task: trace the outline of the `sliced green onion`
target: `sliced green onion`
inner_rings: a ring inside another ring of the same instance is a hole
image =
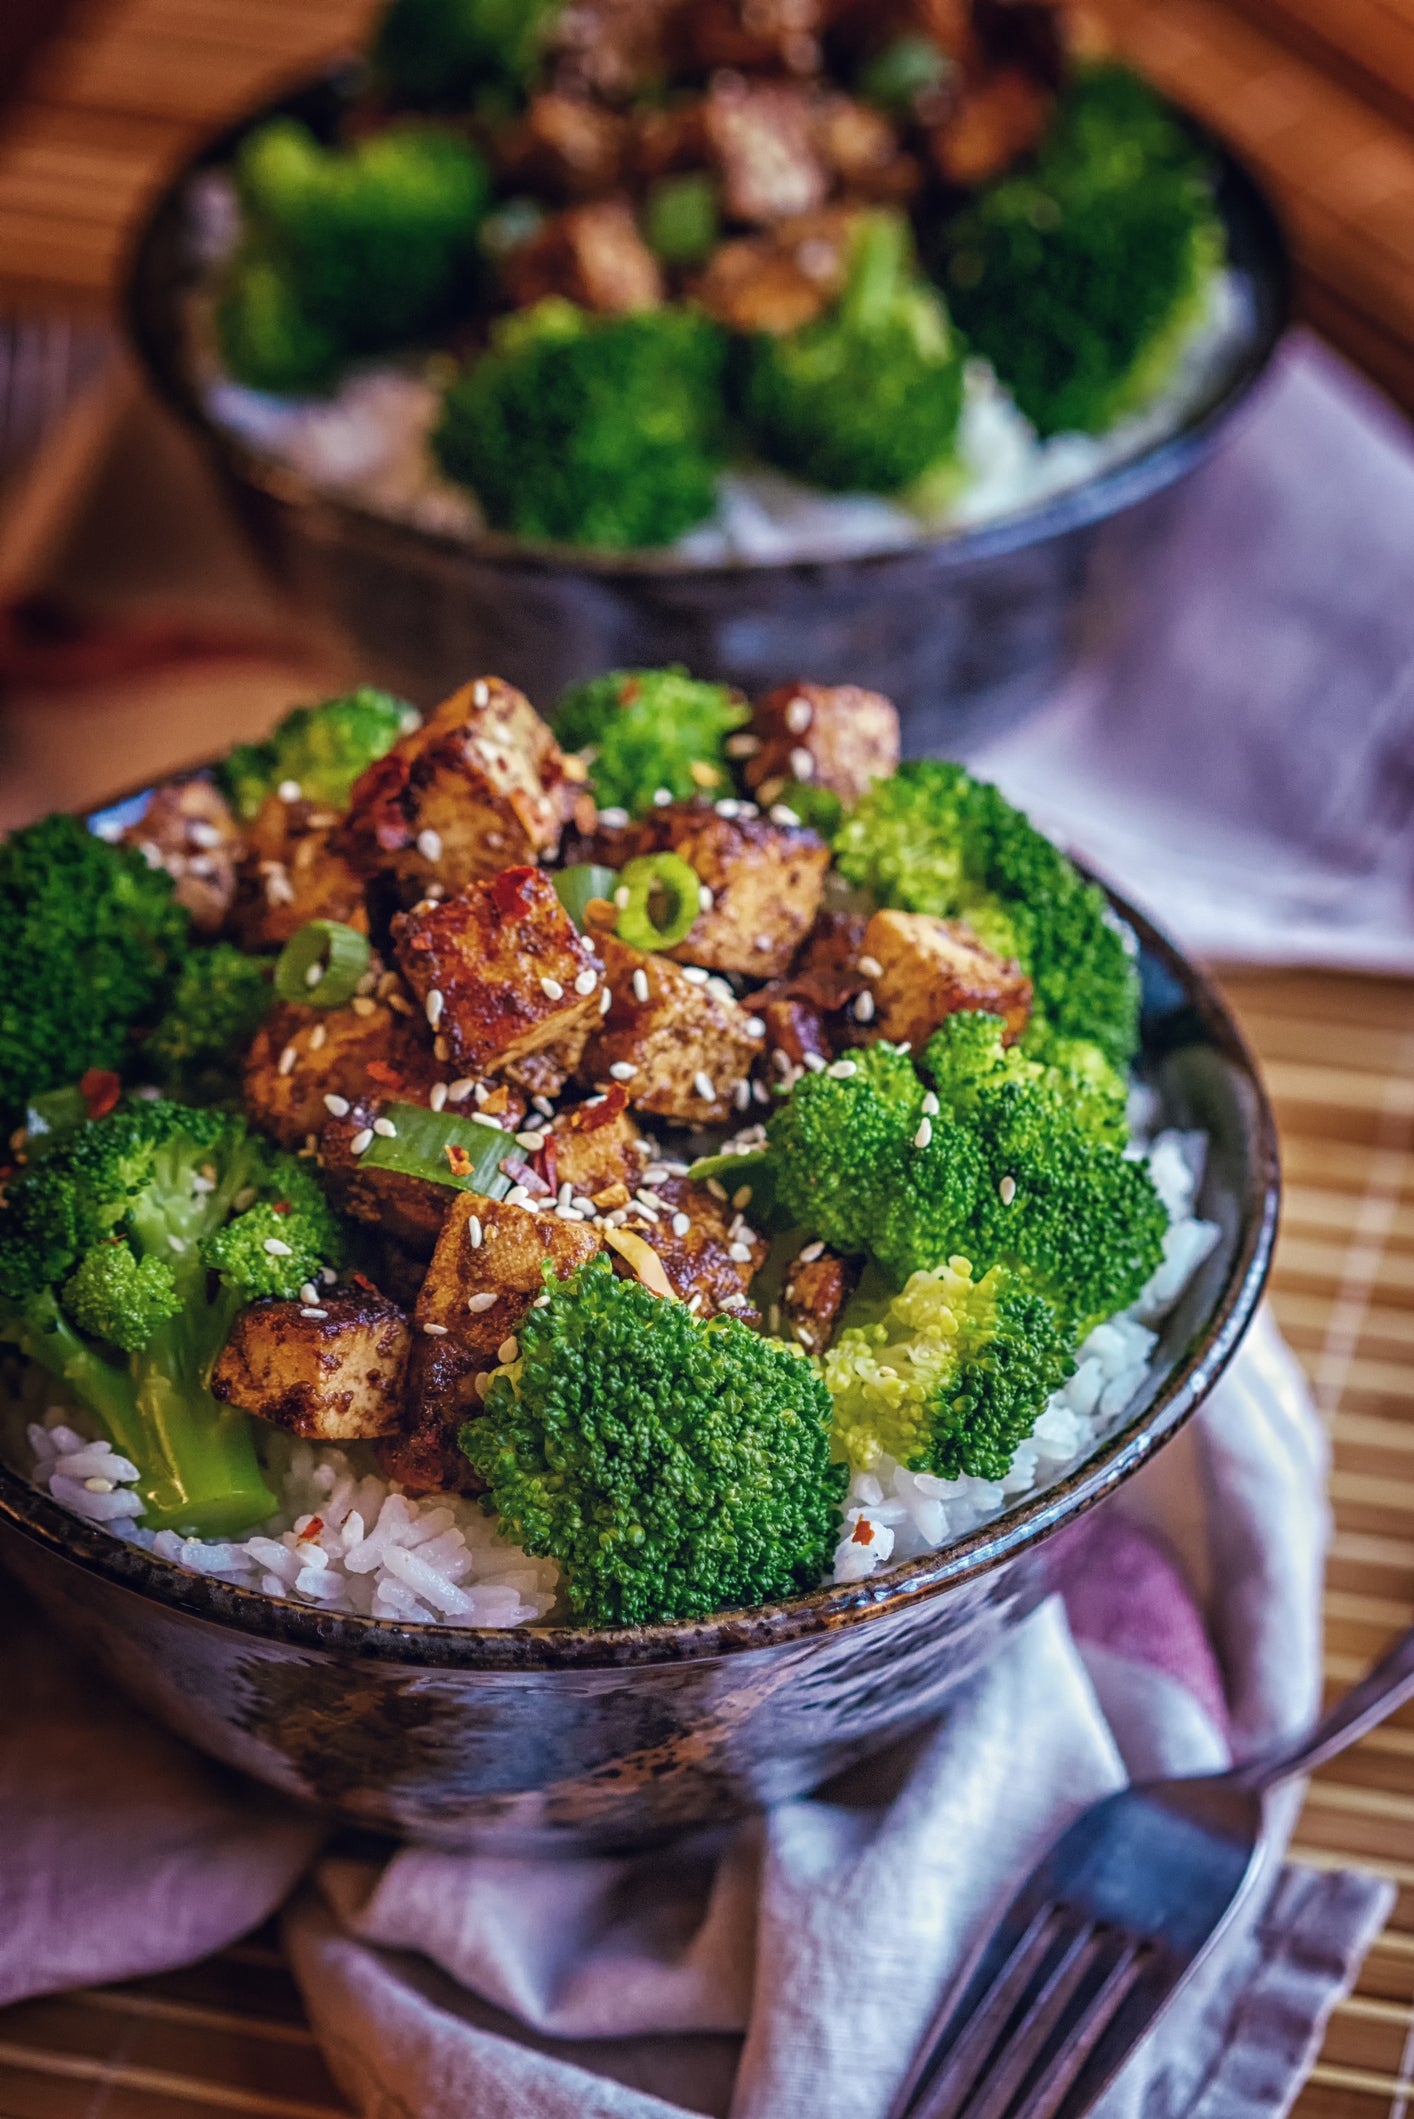
[[[701,910],[701,888],[698,876],[686,860],[669,851],[639,857],[627,863],[619,875],[615,902],[620,905],[617,934],[626,945],[649,951],[667,949],[686,939]]]
[[[369,938],[343,923],[315,919],[298,930],[284,948],[276,964],[274,983],[276,994],[285,1001],[326,1009],[342,1006],[353,998],[372,954]]]
[[[564,908],[578,929],[583,932],[586,926],[585,911],[588,904],[595,899],[612,902],[614,890],[618,882],[618,872],[611,868],[595,864],[579,864],[554,873],[551,878],[555,890]]]
[[[424,1106],[395,1102],[384,1107],[384,1115],[396,1129],[392,1136],[376,1134],[359,1163],[496,1199],[505,1198],[514,1182],[500,1167],[501,1160],[516,1153],[514,1137],[488,1121],[435,1112]]]
[[[648,244],[667,264],[688,265],[704,262],[716,244],[720,228],[719,190],[713,178],[705,173],[692,173],[663,179],[651,187],[646,203],[645,225]]]

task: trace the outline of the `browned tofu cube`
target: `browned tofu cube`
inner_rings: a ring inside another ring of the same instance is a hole
[[[760,331],[780,335],[796,330],[821,315],[842,290],[847,274],[852,236],[860,215],[853,208],[829,208],[784,220],[765,233],[721,243],[692,287],[694,299],[726,328],[745,333]]]
[[[769,822],[755,814],[740,814],[740,804],[699,802],[663,807],[646,819],[644,829],[654,848],[672,850],[688,862],[710,895],[686,939],[668,952],[680,962],[767,980],[784,974],[816,918],[830,858],[827,846],[812,830]]]
[[[341,1103],[390,1097],[425,1104],[435,1083],[448,1080],[448,1067],[436,1058],[424,1017],[410,1002],[399,976],[390,972],[378,980],[375,993],[358,996],[350,1006],[326,1010],[279,1002],[252,1040],[245,1068],[243,1097],[252,1122],[287,1147],[298,1147],[319,1133]]]
[[[237,866],[245,840],[223,796],[207,777],[200,775],[155,789],[140,819],[122,834],[124,842],[137,846],[151,866],[164,868],[174,878],[176,899],[187,909],[198,932],[213,936],[224,924],[235,895]]]
[[[790,995],[810,1000],[828,1014],[845,1007],[866,983],[858,962],[867,925],[866,916],[851,912],[822,911],[815,923],[786,985]]]
[[[666,1177],[649,1186],[641,1182],[622,1225],[624,1230],[641,1236],[659,1256],[674,1292],[702,1319],[726,1311],[754,1323],[758,1315],[747,1294],[752,1279],[765,1261],[769,1244],[750,1225],[745,1212],[732,1205],[730,1195],[720,1199],[705,1186],[681,1177]]]
[[[601,941],[612,1006],[592,1032],[579,1063],[578,1079],[604,1088],[621,1082],[633,1107],[685,1125],[720,1124],[745,1107],[742,1088],[764,1046],[764,1030],[744,1007],[689,979],[683,968],[665,957],[634,950],[610,935]]]
[[[698,0],[683,14],[681,38],[689,65],[706,73],[722,67],[747,71],[777,69],[800,75],[813,74],[821,64],[819,38],[825,11],[821,0]]]
[[[860,1261],[840,1257],[817,1242],[808,1246],[787,1270],[782,1293],[783,1336],[794,1339],[813,1355],[823,1354],[832,1341],[842,1308],[859,1281]]]
[[[517,307],[527,307],[554,295],[601,314],[624,314],[653,309],[662,302],[664,289],[658,262],[643,240],[628,202],[614,198],[572,208],[550,218],[531,239],[502,260],[501,277],[507,294]]]
[[[763,225],[815,210],[824,204],[830,180],[815,143],[810,96],[803,88],[785,84],[755,83],[727,76],[715,82],[704,103],[702,114],[708,152],[721,178],[725,212],[731,220]]]
[[[920,186],[923,174],[915,158],[901,150],[898,134],[889,119],[878,109],[845,95],[829,95],[817,104],[814,117],[816,141],[826,166],[852,196],[869,201],[900,201],[909,198]]]
[[[626,1198],[637,1186],[644,1163],[642,1134],[625,1108],[626,1092],[617,1084],[613,1094],[596,1103],[587,1103],[557,1115],[552,1127],[555,1189],[569,1183],[574,1197],[596,1200],[622,1186]]]
[[[779,1051],[793,1070],[805,1066],[808,1054],[826,1061],[834,1057],[833,1046],[823,1011],[811,1001],[787,997],[762,1001],[758,998],[760,1015],[766,1027],[767,1043],[776,1071],[784,1075],[785,1071],[773,1056]]]
[[[553,1076],[557,1088],[576,1064],[591,1026],[600,1019],[604,965],[562,907],[549,876],[536,869],[518,866],[439,903],[428,902],[393,921],[394,942],[407,982],[456,1063],[468,1073],[505,1072],[517,1080],[522,1063],[537,1058],[535,1093],[553,1093],[538,1085]]]
[[[569,1277],[601,1247],[599,1237],[587,1227],[549,1213],[538,1216],[521,1207],[463,1192],[457,1195],[428,1270],[415,1312],[413,1347],[408,1369],[404,1437],[379,1457],[387,1471],[421,1490],[438,1490],[469,1471],[455,1441],[461,1426],[479,1412],[483,1400],[476,1379],[492,1375],[506,1350],[531,1303],[542,1293],[547,1262],[561,1280]]]
[[[876,913],[866,928],[861,960],[875,1002],[871,1034],[912,1045],[916,1051],[947,1016],[960,1011],[983,1011],[1005,1019],[1005,1042],[1013,1043],[1024,1033],[1030,1014],[1033,987],[1019,966],[987,949],[964,923],[893,910]]]
[[[403,1384],[412,1337],[407,1315],[380,1295],[362,1290],[329,1292],[314,1306],[285,1301],[259,1302],[239,1314],[211,1377],[212,1395],[302,1437],[334,1443],[368,1439],[393,1432],[400,1422]]]
[[[448,1211],[460,1194],[453,1187],[379,1167],[364,1160],[376,1122],[384,1116],[381,1101],[362,1098],[351,1101],[343,1114],[326,1116],[318,1136],[318,1161],[330,1198],[344,1215],[379,1229],[418,1256],[431,1256]],[[514,1153],[513,1143],[508,1139],[508,1153]]]
[[[363,880],[336,839],[340,820],[334,812],[300,800],[286,801],[278,793],[268,796],[248,831],[228,926],[241,947],[256,952],[278,949],[310,920],[325,918],[367,930]]]
[[[585,97],[549,92],[533,96],[521,120],[507,127],[496,142],[497,159],[503,176],[513,185],[524,185],[534,196],[568,200],[600,197],[614,190],[620,180],[628,144],[628,120]]]
[[[340,842],[362,874],[390,876],[405,904],[421,899],[434,884],[448,894],[511,866],[554,854],[585,769],[564,759],[548,729],[521,693],[497,678],[481,678],[465,685],[420,726],[370,767],[357,784]]]
[[[622,106],[644,91],[658,92],[670,69],[670,36],[681,10],[679,0],[576,0],[576,5],[551,12],[546,29],[550,65],[557,85],[579,94],[588,92]]]
[[[930,132],[927,145],[936,170],[949,184],[972,189],[994,178],[1038,144],[1054,104],[1045,87],[1015,67],[1005,67],[969,84],[948,118]]]
[[[898,769],[901,733],[896,709],[886,697],[856,686],[827,686],[799,683],[780,687],[756,704],[751,728],[761,747],[747,762],[745,777],[764,805],[776,802],[790,781],[812,784],[835,793],[847,808],[857,803],[874,779],[887,778]]]

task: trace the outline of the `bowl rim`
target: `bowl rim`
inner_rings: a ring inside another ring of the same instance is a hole
[[[198,436],[225,474],[270,502],[345,535],[383,541],[398,553],[534,573],[580,573],[605,583],[663,580],[710,584],[746,575],[805,580],[834,577],[840,570],[882,572],[921,561],[950,574],[1095,526],[1166,490],[1200,462],[1267,373],[1294,311],[1291,251],[1275,206],[1261,181],[1223,139],[1171,98],[1170,107],[1205,144],[1218,172],[1218,205],[1229,228],[1247,226],[1261,267],[1250,271],[1259,296],[1253,332],[1232,361],[1231,372],[1179,425],[1143,450],[1058,493],[987,523],[922,536],[902,546],[830,556],[688,561],[668,547],[624,552],[523,540],[487,529],[469,535],[412,523],[327,490],[237,437],[208,414],[182,356],[175,316],[179,285],[161,266],[162,247],[180,228],[184,196],[194,177],[228,161],[239,140],[256,125],[321,96],[348,96],[363,74],[362,61],[346,55],[297,75],[196,143],[150,200],[128,248],[122,275],[121,309],[128,339],[158,400]]]
[[[1129,1478],[1186,1423],[1228,1366],[1255,1316],[1270,1269],[1280,1209],[1281,1181],[1276,1121],[1255,1057],[1212,978],[1123,896],[1099,879],[1114,910],[1135,932],[1141,950],[1179,991],[1206,1044],[1227,1064],[1240,1085],[1250,1166],[1246,1194],[1239,1201],[1235,1252],[1209,1314],[1150,1401],[1057,1480],[947,1546],[854,1583],[831,1583],[758,1608],[640,1626],[599,1629],[535,1625],[500,1629],[402,1622],[338,1613],[269,1597],[261,1590],[190,1572],[70,1513],[0,1459],[0,1526],[120,1589],[256,1639],[436,1671],[539,1672],[559,1669],[598,1670],[699,1661],[796,1642],[898,1613],[915,1602],[983,1579],[1085,1514]],[[138,798],[132,794],[87,813],[89,821]],[[159,786],[190,778],[195,769],[170,774]]]

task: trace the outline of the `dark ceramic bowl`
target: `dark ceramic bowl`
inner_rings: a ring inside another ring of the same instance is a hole
[[[94,1655],[158,1719],[219,1758],[348,1820],[455,1846],[487,1844],[506,1849],[636,1844],[798,1794],[929,1718],[1049,1591],[1048,1540],[1134,1474],[1197,1408],[1233,1355],[1255,1310],[1267,1273],[1277,1220],[1279,1184],[1274,1122],[1250,1054],[1214,987],[1169,943],[1117,898],[1140,940],[1144,993],[1142,1071],[1160,1095],[1164,1124],[1203,1128],[1211,1144],[1198,1210],[1221,1227],[1221,1239],[1166,1322],[1145,1387],[1111,1436],[1060,1481],[938,1553],[762,1609],[630,1630],[455,1630],[328,1614],[182,1571],[79,1520],[0,1463],[0,1558],[59,1628]]]
[[[875,686],[900,705],[908,753],[964,752],[1037,706],[1136,571],[1161,563],[1166,495],[1201,462],[1261,378],[1289,317],[1289,266],[1283,236],[1263,192],[1220,143],[1209,139],[1232,264],[1244,287],[1250,323],[1227,368],[1178,429],[1142,454],[1023,514],[877,556],[805,562],[691,565],[670,554],[601,555],[563,548],[532,548],[503,537],[436,535],[326,496],[214,424],[200,401],[188,363],[186,301],[201,272],[189,201],[194,177],[228,163],[243,134],[275,113],[292,113],[327,137],[357,84],[357,70],[344,64],[246,116],[198,149],[157,197],[137,241],[128,280],[127,315],[133,342],[159,397],[199,434],[241,519],[279,580],[351,638],[364,673],[427,706],[449,693],[470,669],[494,669],[545,705],[569,683],[603,669],[680,661],[756,692],[800,677]]]

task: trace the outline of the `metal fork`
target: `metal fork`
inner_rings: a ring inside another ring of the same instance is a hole
[[[1304,1738],[1220,1775],[1133,1786],[1095,1805],[1072,1824],[1033,1872],[931,2025],[888,2119],[1083,2119],[1222,1930],[1260,1867],[1266,1792],[1338,1756],[1414,1694],[1414,1632],[1412,1628]]]

